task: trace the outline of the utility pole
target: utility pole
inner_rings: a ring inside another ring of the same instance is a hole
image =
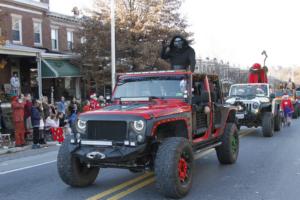
[[[116,78],[116,64],[115,47],[115,0],[111,0],[111,33],[111,86],[112,91],[114,90]]]
[[[36,54],[37,70],[38,74],[37,78],[38,86],[38,93],[39,99],[42,99],[42,74],[41,64],[42,60],[41,57],[41,53],[39,52],[37,53]]]

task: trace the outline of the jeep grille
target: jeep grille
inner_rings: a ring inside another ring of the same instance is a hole
[[[250,103],[245,103],[245,107],[246,111],[251,112],[252,108],[252,104]]]
[[[123,141],[127,139],[127,123],[124,121],[88,121],[87,124],[87,138],[93,140],[102,140],[119,141]]]

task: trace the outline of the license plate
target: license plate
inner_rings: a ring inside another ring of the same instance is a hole
[[[236,114],[236,118],[239,119],[244,119],[244,114]]]

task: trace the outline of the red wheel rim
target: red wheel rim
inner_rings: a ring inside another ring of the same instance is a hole
[[[179,178],[181,182],[184,182],[186,180],[187,176],[188,168],[188,164],[186,160],[184,159],[186,158],[181,157],[178,164],[178,168]]]

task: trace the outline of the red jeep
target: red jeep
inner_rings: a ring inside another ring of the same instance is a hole
[[[99,110],[85,113],[80,115],[72,135],[66,138],[58,153],[58,171],[62,180],[70,186],[81,187],[93,184],[101,168],[126,168],[133,172],[148,170],[155,171],[157,187],[161,193],[168,197],[179,198],[185,196],[191,188],[193,173],[194,154],[211,148],[215,148],[219,162],[223,164],[231,164],[236,161],[239,149],[239,139],[235,115],[236,110],[232,107],[224,106],[222,92],[218,77],[213,75],[193,74],[189,72],[175,71],[161,71],[159,72],[146,72],[122,74],[118,76],[117,85],[114,91],[111,104]]]

